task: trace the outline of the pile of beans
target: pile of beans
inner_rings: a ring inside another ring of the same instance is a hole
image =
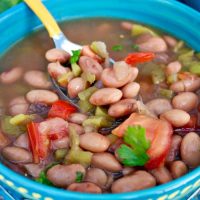
[[[93,193],[116,193],[134,191],[152,187],[161,184],[165,183],[182,176],[192,169],[200,165],[200,139],[198,130],[199,100],[200,78],[197,74],[185,70],[183,62],[178,54],[178,50],[174,50],[180,42],[171,36],[163,35],[152,36],[148,32],[135,37],[135,42],[138,46],[140,51],[149,51],[154,52],[156,56],[153,62],[157,64],[163,69],[164,79],[156,84],[148,84],[150,74],[144,74],[140,75],[147,64],[136,67],[128,64],[124,61],[117,61],[112,66],[92,51],[89,46],[84,46],[78,62],[82,73],[86,72],[95,75],[95,83],[90,84],[85,81],[81,74],[77,76],[74,75],[69,64],[70,55],[65,51],[57,49],[51,49],[46,54],[46,59],[50,62],[48,66],[48,73],[55,79],[67,73],[67,83],[63,86],[70,98],[78,98],[78,94],[98,83],[98,87],[91,95],[88,102],[95,107],[100,106],[106,108],[109,116],[115,119],[126,117],[135,112],[145,114],[157,119],[167,120],[171,124],[174,129],[168,154],[163,165],[156,169],[148,170],[143,167],[127,167],[122,164],[116,153],[117,149],[125,142],[120,138],[114,140],[108,135],[101,134],[95,127],[83,126],[84,121],[95,114],[91,112],[76,112],[70,115],[68,119],[54,118],[45,122],[47,112],[53,103],[59,100],[59,97],[54,90],[45,73],[39,70],[24,71],[19,67],[14,68],[6,72],[0,73],[0,80],[1,84],[14,84],[18,79],[23,77],[23,79],[30,87],[35,88],[27,92],[25,96],[18,96],[10,101],[7,115],[14,116],[20,114],[37,114],[37,120],[43,129],[62,124],[68,131],[72,126],[78,134],[80,142],[79,148],[92,153],[91,163],[87,167],[79,163],[65,163],[66,155],[65,153],[58,163],[47,169],[46,167],[50,164],[58,161],[55,154],[60,150],[69,151],[71,146],[69,134],[59,139],[51,141],[50,148],[50,152],[48,158],[37,164],[33,162],[33,156],[29,144],[29,140],[26,129],[19,134],[9,134],[0,130],[0,148],[4,163],[16,171],[32,178],[37,179],[42,171],[46,169],[46,177],[55,187],[59,187],[74,191]],[[125,22],[121,25],[128,30],[133,26]],[[81,173],[83,180],[77,183],[77,172]],[[171,96],[165,96],[160,91],[170,92]],[[177,77],[172,82],[168,81],[170,77]],[[192,55],[193,62],[198,60],[196,56]],[[143,77],[147,78],[147,83]]]

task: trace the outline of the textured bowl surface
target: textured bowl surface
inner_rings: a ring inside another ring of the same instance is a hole
[[[58,21],[89,17],[106,17],[119,18],[133,20],[157,27],[172,34],[185,41],[192,47],[198,51],[200,51],[200,33],[199,29],[200,25],[200,14],[196,11],[178,2],[169,0],[128,0],[124,1],[118,0],[78,0],[74,1],[66,0],[48,0],[44,2],[48,8]],[[0,184],[4,185],[30,199],[55,200],[61,200],[65,199],[72,200],[78,199],[87,200],[119,200],[123,199],[130,200],[168,200],[185,199],[185,196],[200,187],[200,167],[180,178],[169,183],[146,190],[128,193],[118,194],[105,194],[101,195],[89,194],[82,194],[63,190],[42,185],[26,178],[20,175],[0,164]],[[31,32],[41,27],[41,24],[35,15],[29,10],[25,4],[21,3],[0,15],[0,54],[2,54],[10,48],[15,43],[26,36]]]

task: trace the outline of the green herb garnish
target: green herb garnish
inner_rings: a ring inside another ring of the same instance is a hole
[[[75,182],[79,183],[82,182],[84,175],[82,172],[78,171],[76,173],[76,178]]]
[[[113,51],[122,51],[123,50],[123,46],[121,45],[114,45],[112,48]]]
[[[146,152],[149,149],[150,145],[150,140],[149,142],[146,138],[146,133],[145,128],[144,128],[140,126],[129,126],[126,130],[126,131],[123,138],[125,143],[129,145],[122,144],[118,150],[117,151],[118,155],[122,162],[125,166],[144,166],[145,164],[149,159],[149,158]]]
[[[132,47],[131,48],[136,51],[139,51],[139,46],[135,44],[134,44],[130,46]]]
[[[79,59],[81,52],[81,50],[72,50],[72,56],[70,58],[70,62],[71,64],[76,63]]]
[[[52,186],[53,184],[52,185],[51,181],[48,180],[46,174],[46,172],[44,171],[42,171],[37,179],[34,179],[38,182],[46,185]]]

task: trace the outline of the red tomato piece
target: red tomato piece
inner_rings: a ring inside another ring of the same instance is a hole
[[[128,64],[133,65],[146,62],[153,60],[155,56],[155,54],[151,52],[134,52],[136,53],[132,53],[128,55],[125,59],[125,62]]]
[[[149,161],[146,163],[145,167],[148,169],[153,169],[158,167],[162,165],[168,153],[170,146],[171,142],[171,138],[173,131],[171,124],[170,124],[166,121],[158,119],[155,119],[151,117],[139,114],[134,113],[130,115],[131,116],[115,129],[112,132],[112,134],[116,135],[119,137],[123,137],[123,135],[128,126],[135,125],[139,125],[145,128],[146,130],[146,136],[149,141],[150,139],[151,145],[149,149],[148,149],[147,153],[149,157]]]
[[[48,116],[49,118],[54,117],[58,117],[62,118],[66,120],[72,113],[76,112],[77,109],[68,102],[67,101],[59,100],[55,102],[52,106],[48,114]]]

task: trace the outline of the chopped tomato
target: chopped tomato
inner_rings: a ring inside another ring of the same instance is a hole
[[[41,161],[39,160],[43,160],[47,157],[49,148],[49,140],[47,134],[41,134],[39,131],[39,123],[36,123],[32,122],[27,125],[28,135],[30,143],[31,150],[33,155],[33,158],[35,163],[39,163]]]
[[[133,65],[146,62],[153,60],[155,56],[155,54],[151,52],[134,52],[136,53],[132,53],[128,55],[125,59],[125,62],[128,64]]]
[[[75,112],[76,112],[77,109],[72,105],[66,101],[60,100],[59,100],[55,102],[52,106],[48,114],[48,117],[58,117],[62,118],[66,120],[70,115],[71,114]]]
[[[68,122],[61,118],[55,117],[56,118],[51,118],[44,121],[39,124],[39,131],[43,134],[47,135],[50,140],[55,140],[60,139],[67,135],[68,133]]]
[[[158,119],[151,118],[151,117],[139,114],[135,113],[131,114],[129,118],[122,123],[122,124],[112,131],[113,134],[119,136],[117,137],[122,137],[124,133],[128,126],[135,125],[140,125],[146,129],[146,136],[149,141],[150,139],[151,145],[149,149],[148,149],[147,153],[149,157],[149,161],[146,163],[145,167],[148,169],[153,169],[158,167],[162,165],[168,153],[170,147],[171,141],[171,137],[173,132],[171,124],[170,124],[166,121]]]

